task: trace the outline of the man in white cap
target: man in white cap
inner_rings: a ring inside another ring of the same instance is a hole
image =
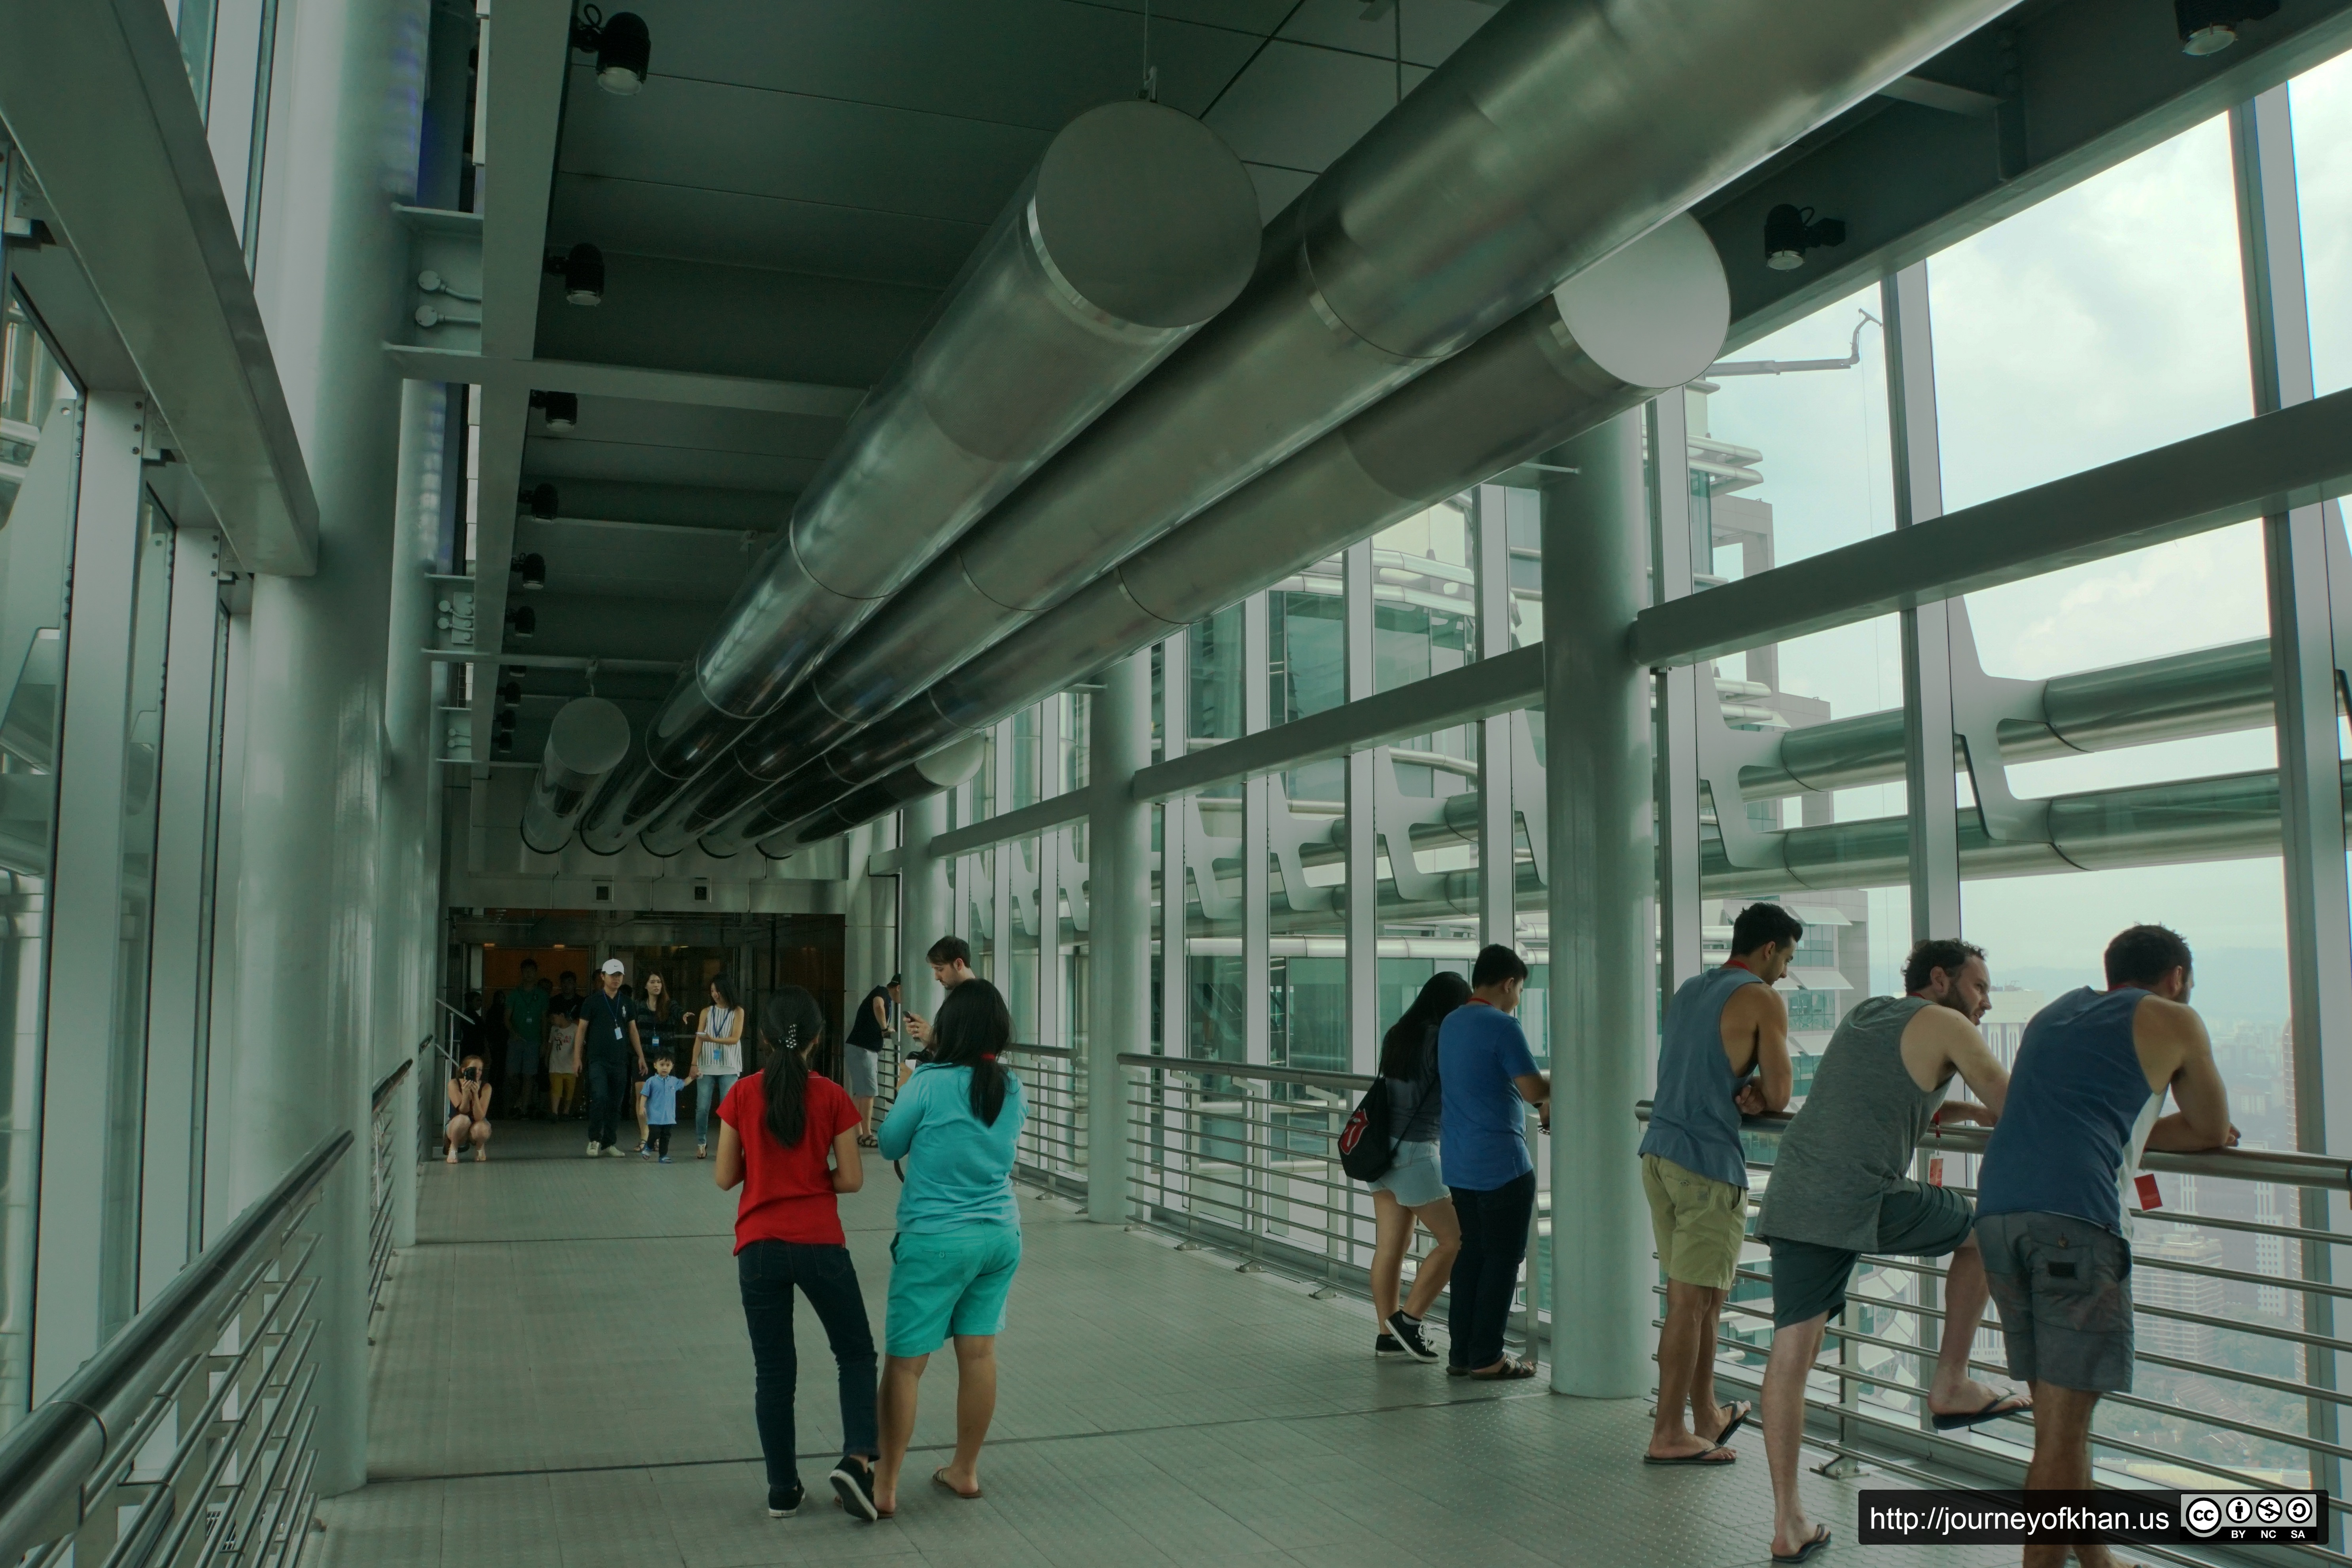
[[[631,1003],[620,994],[625,966],[618,958],[606,959],[599,968],[600,987],[581,1004],[574,1038],[578,1065],[586,1080],[588,1110],[588,1157],[606,1152],[616,1157],[626,1157],[617,1142],[617,1121],[627,1085],[632,1058],[641,1077],[646,1069]]]

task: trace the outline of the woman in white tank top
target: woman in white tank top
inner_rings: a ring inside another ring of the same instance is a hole
[[[690,1080],[697,1083],[696,1114],[698,1159],[707,1158],[709,1124],[714,1111],[740,1076],[743,1016],[731,993],[731,983],[722,974],[713,978],[709,985],[710,1005],[703,1010],[696,1027],[694,1058]]]

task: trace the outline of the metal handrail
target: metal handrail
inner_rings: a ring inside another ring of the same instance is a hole
[[[1292,1068],[1186,1057],[1121,1053],[1118,1058],[1120,1065],[1152,1069],[1177,1070],[1215,1076],[1253,1079],[1360,1092],[1369,1089],[1375,1080],[1371,1076]]]
[[[209,1337],[220,1333],[219,1303],[270,1250],[287,1223],[309,1200],[354,1142],[346,1130],[322,1140],[163,1289],[157,1298],[0,1443],[0,1562],[14,1562],[30,1549],[74,1529],[88,1516],[92,1501],[83,1489],[123,1448],[161,1389]]]
[[[380,1110],[387,1098],[414,1067],[414,1058],[404,1060],[375,1086],[372,1093],[372,1109]],[[428,1036],[423,1043],[431,1043],[433,1037]]]
[[[2277,1151],[2231,1148],[2189,1152],[2148,1150],[2142,1152],[2141,1169],[2347,1192],[2352,1192],[2352,1161],[2344,1157]],[[1983,1154],[1990,1134],[1984,1128],[1930,1126],[1918,1141],[1917,1148],[1933,1152]],[[1790,1113],[1777,1113],[1742,1119],[1742,1131],[1778,1137],[1794,1118]],[[1649,1119],[1653,1101],[1636,1101],[1635,1117],[1645,1123]]]

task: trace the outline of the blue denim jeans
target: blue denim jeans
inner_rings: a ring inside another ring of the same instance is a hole
[[[722,1075],[706,1074],[696,1079],[697,1098],[695,1118],[697,1145],[707,1145],[709,1142],[709,1127],[719,1106],[737,1081],[740,1075],[730,1074]]]
[[[877,1414],[877,1356],[867,1315],[852,1259],[845,1247],[767,1240],[750,1243],[738,1253],[739,1284],[755,1363],[755,1416],[772,1489],[797,1487],[794,1406],[797,1363],[793,1334],[794,1286],[807,1297],[825,1331],[837,1366],[844,1453],[873,1457],[878,1453]]]

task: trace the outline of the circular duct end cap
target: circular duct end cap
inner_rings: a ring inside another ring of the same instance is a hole
[[[919,760],[913,766],[922,778],[940,789],[952,788],[972,776],[979,770],[986,752],[986,736],[974,732]]]
[[[549,747],[576,773],[597,776],[610,772],[625,758],[630,745],[630,727],[625,715],[613,702],[593,696],[572,700],[558,711],[550,729]]]
[[[1579,347],[1598,366],[1628,385],[1649,388],[1674,388],[1696,377],[1719,356],[1727,332],[1730,308],[1727,282],[1715,247],[1698,221],[1682,214],[1559,286],[1553,292],[1558,310]]]
[[[1037,227],[1055,268],[1089,303],[1126,321],[1160,328],[1193,327],[1217,314],[1238,295],[1255,269],[1261,243],[1255,188],[1239,160],[1214,132],[1185,114],[1153,103],[1132,101],[1098,106],[1068,123],[1048,147],[1036,175],[1034,201]]]

